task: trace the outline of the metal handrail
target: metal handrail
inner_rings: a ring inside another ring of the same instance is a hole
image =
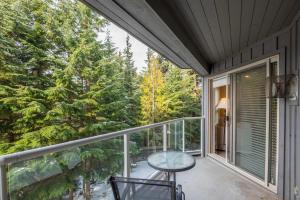
[[[18,162],[32,159],[46,154],[59,152],[64,150],[81,146],[94,143],[105,140],[122,136],[140,131],[146,129],[150,128],[154,128],[170,123],[183,120],[199,119],[203,119],[203,117],[182,117],[184,118],[180,118],[166,121],[152,124],[128,129],[109,133],[104,134],[90,137],[71,141],[62,143],[34,149],[24,151],[6,155],[0,156],[0,166],[4,166],[8,164],[12,164]]]

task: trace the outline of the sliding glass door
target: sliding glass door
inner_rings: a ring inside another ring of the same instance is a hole
[[[279,111],[285,106],[280,99],[270,93],[276,92],[276,85],[271,85],[270,81],[278,78],[280,74],[279,72],[278,57],[275,56],[249,65],[220,77],[215,78],[210,81],[210,96],[211,100],[210,107],[210,133],[209,135],[210,155],[216,158],[231,164],[232,167],[254,180],[276,192],[278,181],[278,165],[279,129],[280,119]]]

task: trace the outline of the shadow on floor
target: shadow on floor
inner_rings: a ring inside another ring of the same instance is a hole
[[[196,166],[192,169],[188,171],[177,173],[177,184],[181,184],[186,195],[186,200],[277,200],[276,195],[257,184],[251,181],[237,173],[215,161],[209,158],[202,158],[196,157]]]

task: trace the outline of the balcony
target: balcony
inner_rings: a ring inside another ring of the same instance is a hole
[[[188,118],[183,118],[115,132],[63,143],[37,149],[30,150],[7,155],[1,157],[1,196],[3,200],[8,199],[106,199],[112,199],[111,187],[105,182],[110,175],[115,175],[131,177],[148,178],[154,177],[158,172],[149,167],[146,161],[148,156],[154,152],[168,150],[184,151],[199,155],[201,152],[201,134],[203,119],[200,117],[192,117]]]
[[[144,178],[158,178],[160,173],[149,167],[146,160],[151,153],[166,150],[172,150],[188,152],[196,156],[197,163],[195,167],[189,171],[178,173],[177,183],[182,184],[188,200],[207,199],[276,199],[275,195],[227,168],[209,158],[201,158],[203,118],[198,116],[173,120],[92,137],[27,151],[1,156],[1,199],[90,199],[113,199],[111,188],[106,181],[110,175]]]

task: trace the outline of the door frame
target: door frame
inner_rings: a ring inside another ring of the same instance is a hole
[[[246,171],[236,166],[235,165],[235,147],[236,139],[235,141],[236,129],[236,81],[235,74],[242,71],[257,67],[262,64],[266,64],[266,70],[267,74],[266,79],[269,75],[270,69],[270,63],[277,62],[278,71],[278,75],[284,75],[283,71],[280,64],[279,54],[274,56],[273,56],[257,61],[223,73],[215,76],[208,77],[208,131],[208,156],[220,162],[244,176],[257,183],[263,186],[269,190],[277,194],[278,192],[278,187],[282,184],[279,181],[279,171],[282,169],[279,169],[279,151],[281,151],[279,148],[282,126],[281,126],[284,122],[284,118],[279,114],[284,113],[284,99],[278,99],[277,118],[277,137],[276,174],[276,185],[268,184],[269,178],[269,137],[269,126],[270,122],[269,117],[270,99],[266,98],[267,107],[266,110],[266,133],[265,172],[265,176],[264,181],[258,178]],[[231,126],[227,129],[231,132],[226,134],[226,159],[222,159],[222,157],[212,153],[211,140],[212,131],[214,131],[213,124],[212,99],[213,89],[212,84],[214,79],[224,77],[229,75],[230,79],[230,92],[226,84],[226,92],[230,94],[230,100],[229,123]],[[232,142],[229,147],[231,155],[231,160],[228,159],[227,153],[228,153],[227,149],[228,141],[227,139],[230,134],[230,141]]]
[[[215,153],[215,141],[216,138],[214,126],[213,116],[216,111],[215,110],[214,105],[212,105],[214,100],[209,102],[209,111],[210,115],[209,120],[210,133],[208,136],[209,141],[208,143],[209,149],[208,153],[211,154],[213,151],[213,154],[215,154],[215,156],[219,157],[220,160],[226,161],[228,157],[227,152],[228,154],[227,148],[228,150],[228,126],[229,124],[227,120],[226,119],[225,127],[225,157],[223,157]],[[209,97],[210,99],[214,98],[213,83],[214,80],[218,80],[227,79],[223,81],[225,81],[225,85],[223,84],[219,85],[221,86],[225,86],[226,88],[226,97],[227,99],[229,94],[228,91],[228,85],[231,84],[230,76],[229,75],[225,75],[223,76],[218,76],[215,78],[211,78],[211,80],[209,80]],[[226,107],[226,118],[227,118],[229,108],[228,101]]]

